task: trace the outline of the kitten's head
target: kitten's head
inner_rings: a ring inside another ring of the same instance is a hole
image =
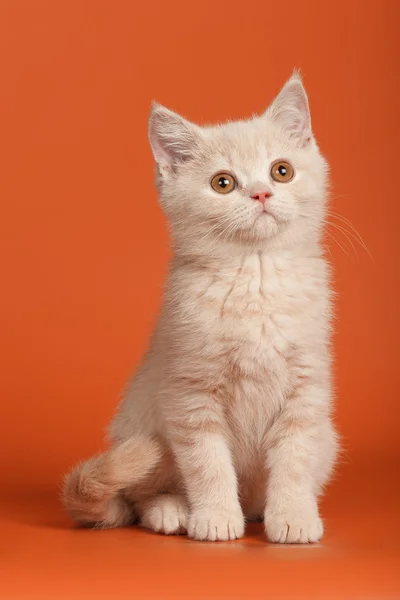
[[[192,247],[201,252],[210,251],[225,242],[256,247],[286,247],[313,237],[318,239],[324,214],[325,184],[327,167],[313,137],[307,96],[298,73],[294,74],[264,114],[247,121],[229,122],[223,125],[200,127],[159,105],[153,105],[149,125],[149,138],[157,166],[157,181],[161,204],[170,222],[177,247]]]

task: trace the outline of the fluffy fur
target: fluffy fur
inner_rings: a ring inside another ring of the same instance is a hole
[[[170,224],[174,248],[161,314],[150,347],[110,426],[110,450],[77,467],[65,480],[64,499],[68,511],[79,522],[111,527],[139,520],[145,527],[168,534],[182,532],[197,540],[226,540],[242,537],[246,519],[263,519],[268,539],[274,542],[316,542],[324,531],[318,510],[318,497],[333,468],[338,442],[331,420],[331,360],[329,344],[331,310],[328,267],[319,244],[325,212],[327,166],[312,135],[307,98],[300,77],[294,73],[265,114],[245,121],[200,128],[161,106],[153,105],[148,132],[156,164],[160,201]],[[238,181],[238,187],[226,196],[213,190],[209,180],[219,171],[232,173]],[[271,164],[281,158],[293,164],[296,176],[289,183],[278,183],[270,177]],[[271,194],[265,206],[250,197],[261,190]]]

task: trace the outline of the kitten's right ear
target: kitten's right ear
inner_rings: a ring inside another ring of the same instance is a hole
[[[159,167],[161,176],[167,176],[178,164],[186,161],[193,157],[199,145],[201,134],[201,129],[196,125],[188,121],[179,115],[156,103],[153,103],[149,120],[149,140],[155,160]]]

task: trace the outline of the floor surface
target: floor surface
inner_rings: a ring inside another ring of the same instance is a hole
[[[44,599],[61,600],[94,599],[98,600],[194,598],[199,599],[239,598],[346,599],[400,599],[400,576],[399,477],[395,468],[362,469],[346,465],[329,489],[322,508],[325,517],[326,533],[322,543],[305,546],[284,546],[269,544],[265,541],[261,525],[250,525],[245,539],[227,543],[208,543],[194,542],[184,537],[165,537],[135,528],[103,531],[76,529],[64,514],[55,493],[18,492],[3,494],[0,503],[0,600]]]

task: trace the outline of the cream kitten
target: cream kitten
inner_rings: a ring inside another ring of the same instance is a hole
[[[157,183],[161,204],[167,216],[175,246],[159,322],[142,366],[130,385],[110,429],[111,449],[75,468],[65,480],[64,499],[68,511],[78,522],[113,527],[139,520],[144,527],[167,534],[185,532],[196,540],[228,540],[243,537],[246,519],[263,519],[268,539],[274,542],[303,543],[319,541],[324,530],[316,501],[332,470],[337,452],[337,439],[331,420],[331,358],[329,344],[331,310],[328,267],[320,246],[325,211],[327,166],[312,135],[307,97],[299,76],[295,73],[265,113],[250,120],[200,128],[160,105],[153,105],[149,126],[150,141],[157,167]]]

